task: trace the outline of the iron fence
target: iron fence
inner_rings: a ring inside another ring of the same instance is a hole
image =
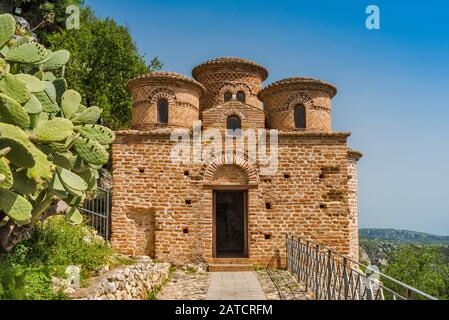
[[[314,299],[321,300],[433,300],[438,299],[380,272],[376,267],[366,266],[345,256],[338,253],[333,250],[310,241],[286,235],[286,269],[296,278],[297,282],[304,286],[306,292],[310,292]],[[280,258],[279,250],[273,258],[267,268],[273,268],[274,262]]]
[[[97,190],[89,193],[86,198],[83,205],[80,209],[83,214],[87,219],[90,225],[97,230],[98,234],[108,241],[110,240],[111,232],[111,206],[112,208],[110,190],[103,189],[98,187]]]

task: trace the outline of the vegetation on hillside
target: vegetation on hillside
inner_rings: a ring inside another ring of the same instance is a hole
[[[445,242],[447,237],[444,237],[416,232],[390,229],[362,229],[360,232],[360,261],[365,264],[379,265],[380,271],[424,292],[440,299],[449,299],[449,247]],[[385,283],[388,287],[399,290],[394,283]]]
[[[360,229],[359,234],[360,238],[364,239],[373,240],[386,240],[390,242],[410,243],[435,244],[449,244],[449,236],[440,236],[419,232],[403,230],[389,229]]]
[[[449,247],[407,244],[397,248],[390,256],[386,265],[381,268],[381,271],[411,286],[440,299],[449,299]],[[391,288],[395,288],[395,284],[391,284]]]
[[[30,238],[21,242],[8,254],[0,255],[0,299],[27,299],[31,300],[52,299],[65,299],[63,292],[53,290],[52,277],[64,279],[67,266],[76,265],[81,267],[80,281],[84,280],[94,275],[105,265],[113,265],[118,263],[114,257],[112,250],[91,228],[82,225],[74,226],[68,225],[62,217],[53,217],[37,225]]]

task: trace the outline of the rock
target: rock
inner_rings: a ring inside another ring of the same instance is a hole
[[[170,265],[166,263],[156,264],[148,257],[138,257],[136,263],[131,266],[126,266],[110,271],[103,270],[103,274],[90,280],[90,284],[89,288],[85,288],[79,289],[75,295],[76,299],[101,300],[123,300],[146,299],[147,293],[154,288],[160,286],[168,277]]]
[[[66,289],[62,291],[66,294],[73,294],[77,291],[73,288],[66,288]]]
[[[71,265],[66,268],[67,281],[66,279],[66,287],[77,288],[81,287],[80,286],[80,276],[81,268],[82,267],[78,266]]]

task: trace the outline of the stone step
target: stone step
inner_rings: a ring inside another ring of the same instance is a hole
[[[243,263],[235,264],[226,264],[224,263],[220,264],[218,263],[208,264],[208,271],[211,272],[233,272],[246,271],[250,271],[254,270],[252,264],[241,264]]]
[[[209,264],[241,264],[246,265],[251,264],[250,259],[248,258],[212,258],[211,260],[210,258]]]

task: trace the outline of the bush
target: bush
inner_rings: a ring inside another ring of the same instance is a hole
[[[416,245],[409,244],[398,247],[392,254],[388,264],[381,270],[386,274],[437,298],[446,300],[449,299],[449,268],[447,252],[447,248],[441,246],[421,245]],[[401,290],[393,283],[386,281],[387,285],[396,290]]]
[[[3,257],[0,261],[0,299],[30,299],[34,300],[47,299],[64,299],[64,294],[53,291],[51,277],[65,278],[65,270],[68,265],[76,265],[81,266],[81,280],[85,280],[95,274],[103,265],[109,265],[112,261],[113,251],[103,240],[98,238],[90,227],[68,225],[63,217],[53,217],[38,225],[29,239],[21,242],[15,247],[13,251]]]

